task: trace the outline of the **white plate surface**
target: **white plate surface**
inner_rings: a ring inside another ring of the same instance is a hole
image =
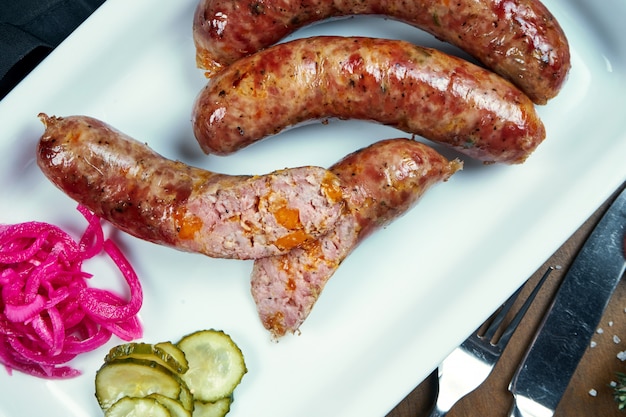
[[[202,328],[225,329],[243,349],[249,370],[237,392],[230,416],[383,416],[435,368],[436,364],[556,250],[585,219],[626,179],[626,125],[623,114],[626,103],[626,55],[622,23],[626,8],[624,1],[545,0],[569,36],[573,68],[561,95],[538,110],[547,128],[548,138],[523,166],[484,166],[470,161],[449,182],[433,188],[410,213],[370,238],[355,251],[331,280],[299,335],[273,343],[260,323],[249,290],[250,262],[211,259],[151,245],[120,233],[115,235],[142,279],[146,298],[140,314],[145,326],[145,341],[177,340],[181,335]],[[56,115],[86,114],[103,120],[153,147],[164,156],[225,173],[265,173],[275,169],[309,164],[328,166],[351,151],[386,137],[408,136],[390,128],[357,122],[334,122],[295,129],[228,157],[202,156],[190,130],[191,103],[206,80],[195,66],[190,24],[196,0],[166,2],[109,0],[0,103],[0,223],[13,223],[35,220],[52,222],[78,234],[84,223],[74,204],[44,178],[34,162],[34,148],[43,128],[36,116],[41,111]],[[96,416],[100,413],[93,394],[93,376],[109,348],[121,341],[114,338],[109,344],[72,362],[84,375],[68,381],[47,381],[15,373],[12,377],[0,371],[0,417],[35,415],[60,416]],[[401,38],[432,46],[443,46],[431,37],[408,26],[376,18],[355,18],[316,25],[297,33],[298,38],[314,34],[362,35]],[[111,274],[95,261],[96,275]]]

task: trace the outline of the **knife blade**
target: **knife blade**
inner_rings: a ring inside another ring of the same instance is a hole
[[[509,385],[509,391],[514,395],[514,402],[509,417],[548,417],[552,416],[594,333],[614,291],[626,268],[626,261],[624,253],[624,239],[626,224],[626,189],[624,189],[614,201],[587,239],[564,277],[550,306],[536,334]]]

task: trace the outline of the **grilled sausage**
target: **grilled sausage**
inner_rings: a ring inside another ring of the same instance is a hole
[[[207,171],[164,158],[147,147],[98,120],[84,116],[52,117],[39,114],[46,128],[38,146],[38,165],[46,176],[66,194],[125,232],[148,241],[218,258],[250,259],[281,254],[318,237],[332,229],[345,205],[337,177],[324,168],[306,167],[282,170],[261,176],[231,176]]]
[[[365,237],[407,212],[431,186],[441,181],[445,181],[463,165],[457,160],[449,161],[431,148],[419,142],[408,139],[392,139],[378,142],[348,156],[329,169],[340,178],[347,203],[345,211],[333,231],[317,240],[295,249],[287,254],[255,260],[251,280],[251,289],[261,321],[275,338],[297,331],[309,314],[328,280],[343,261]]]
[[[303,26],[329,18],[353,15],[382,15],[412,25],[462,49],[493,70],[513,82],[538,104],[543,104],[558,93],[570,68],[570,53],[567,39],[556,19],[539,0],[489,0],[483,1],[461,0],[452,2],[439,0],[416,0],[408,2],[401,0],[339,0],[305,1],[273,0],[256,1],[240,0],[201,0],[196,8],[193,26],[197,65],[213,74],[244,56],[249,55],[272,45]]]
[[[449,146],[484,162],[522,163],[545,138],[545,129],[528,97],[508,82],[491,72],[463,60],[432,49],[420,47],[403,41],[356,37],[313,37],[277,45],[236,62],[212,78],[196,99],[192,115],[194,134],[205,153],[228,154],[270,135],[307,121],[329,118],[370,120],[397,128]]]

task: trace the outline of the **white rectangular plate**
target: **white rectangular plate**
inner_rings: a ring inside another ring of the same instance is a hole
[[[355,251],[330,281],[299,336],[287,337],[275,344],[260,324],[249,289],[250,262],[211,259],[160,247],[117,233],[114,237],[121,245],[142,279],[146,298],[141,313],[147,342],[176,340],[186,333],[205,328],[224,329],[244,351],[249,371],[236,391],[231,416],[383,416],[433,370],[440,361],[556,250],[585,219],[626,179],[626,70],[622,20],[626,13],[624,1],[545,0],[566,31],[571,45],[573,69],[561,95],[539,110],[547,128],[547,139],[522,166],[483,165],[470,161],[451,180],[432,189],[410,213],[374,235]],[[408,136],[393,129],[359,122],[339,122],[301,127],[227,157],[203,156],[192,136],[190,122],[191,104],[206,80],[195,64],[190,25],[196,0],[166,2],[109,0],[0,103],[0,223],[13,223],[35,220],[57,224],[78,235],[84,223],[75,205],[44,178],[35,163],[35,145],[44,128],[37,118],[39,112],[62,116],[81,114],[97,117],[145,143],[165,156],[224,173],[259,174],[282,168],[311,164],[328,166],[349,153],[382,138]],[[97,416],[100,412],[94,397],[93,378],[107,350],[121,341],[114,338],[109,344],[72,362],[84,375],[69,381],[49,381],[0,371],[0,416]],[[378,18],[356,18],[320,24],[296,33],[298,37],[320,34],[362,35],[401,38],[432,46],[442,46],[435,39],[411,27]],[[99,267],[92,271],[98,276],[113,273]]]

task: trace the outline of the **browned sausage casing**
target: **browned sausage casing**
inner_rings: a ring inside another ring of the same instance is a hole
[[[239,60],[212,78],[196,99],[192,117],[195,136],[205,153],[228,154],[270,135],[307,121],[329,118],[371,120],[447,145],[470,156],[486,162],[522,163],[545,138],[545,129],[528,97],[507,81],[491,72],[459,58],[403,41],[355,37],[313,37],[280,44]]]
[[[391,139],[378,142],[348,156],[329,169],[340,178],[347,203],[347,209],[341,217],[333,231],[317,240],[295,249],[287,254],[255,260],[252,275],[252,292],[261,321],[275,338],[297,331],[309,314],[327,282],[342,262],[362,240],[374,231],[406,213],[432,185],[446,180],[463,165],[457,160],[449,161],[431,148],[421,143],[408,139]]]
[[[246,0],[200,0],[194,16],[193,31],[197,54],[197,65],[213,74],[242,57],[271,46],[299,28],[327,18],[354,15],[382,15],[412,25],[462,49],[493,70],[516,84],[538,104],[544,104],[558,93],[570,68],[570,53],[567,39],[556,19],[539,0],[493,0],[479,1],[415,0],[407,2],[402,0],[311,0],[300,1],[286,0],[250,1]]]
[[[41,113],[40,117],[46,127],[38,146],[38,165],[46,176],[65,193],[120,229],[141,239],[183,250],[220,258],[250,259],[281,254],[318,237],[332,229],[345,205],[337,176],[318,166],[280,170],[264,176],[231,176],[207,171],[164,158],[146,146],[98,120],[83,116],[49,117]]]

